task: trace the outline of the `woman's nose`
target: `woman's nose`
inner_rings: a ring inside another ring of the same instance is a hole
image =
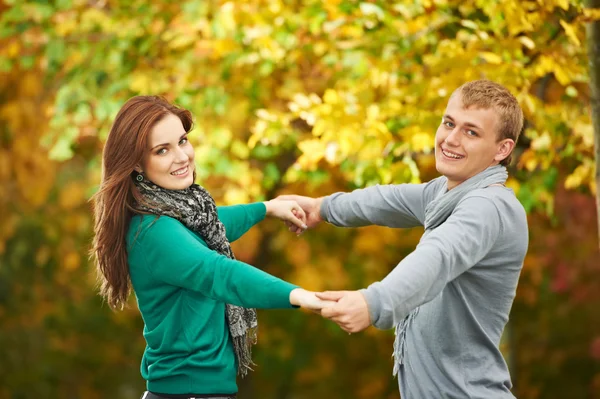
[[[189,157],[187,153],[182,148],[178,148],[176,154],[176,162],[180,163],[187,162],[189,159]]]

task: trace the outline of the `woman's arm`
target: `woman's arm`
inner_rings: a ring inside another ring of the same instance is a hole
[[[233,242],[238,239],[257,223],[263,220],[266,216],[275,217],[281,220],[292,223],[300,229],[306,229],[304,213],[300,207],[293,201],[272,200],[266,202],[243,205],[223,206],[217,207],[219,220],[224,224],[228,241]]]
[[[217,207],[218,217],[225,227],[227,239],[231,242],[233,242],[237,240],[251,228],[265,218],[266,214],[266,206],[261,202],[248,204],[227,206],[221,206]]]
[[[289,308],[294,305],[317,309],[328,304],[316,298],[313,293],[300,289],[296,286],[271,275],[243,262],[231,259],[210,249],[179,222],[174,219],[163,216],[141,234],[137,243],[144,254],[148,271],[153,277],[165,283],[198,292],[210,298],[239,306],[262,308]]]

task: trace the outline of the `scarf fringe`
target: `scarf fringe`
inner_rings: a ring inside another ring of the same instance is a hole
[[[247,375],[248,371],[255,371],[251,366],[257,365],[252,360],[252,346],[257,343],[257,335],[258,331],[257,327],[247,329],[244,335],[232,337],[233,345],[236,356],[238,360],[238,369],[237,374],[243,378]]]
[[[406,345],[406,334],[408,329],[419,312],[419,308],[416,308],[399,323],[396,328],[395,333],[396,337],[394,343],[394,348],[392,357],[394,358],[393,376],[398,375],[399,367],[404,364],[404,360]]]

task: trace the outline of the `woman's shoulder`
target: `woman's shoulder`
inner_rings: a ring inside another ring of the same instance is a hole
[[[138,240],[158,240],[166,235],[171,235],[187,231],[187,228],[180,222],[176,219],[168,216],[160,215],[144,214],[146,215],[136,215],[132,217],[129,227],[128,235],[128,239],[131,240],[135,237]]]

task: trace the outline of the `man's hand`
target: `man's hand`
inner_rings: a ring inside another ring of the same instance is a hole
[[[315,292],[305,290],[300,288],[296,288],[290,292],[290,304],[314,311],[318,311],[326,307],[335,305],[335,302],[320,299],[317,297]]]
[[[338,302],[334,306],[328,307],[321,310],[321,315],[335,322],[345,331],[349,333],[359,332],[370,326],[371,324],[367,303],[363,295],[358,291],[329,291],[321,293],[316,293],[317,297],[323,300]]]
[[[322,220],[320,214],[321,204],[324,198],[314,198],[296,195],[283,195],[276,198],[278,200],[291,200],[296,202],[302,209],[306,215],[306,224],[308,228],[312,228],[319,224]],[[291,232],[298,234],[304,232],[295,225],[286,221],[286,224]]]

